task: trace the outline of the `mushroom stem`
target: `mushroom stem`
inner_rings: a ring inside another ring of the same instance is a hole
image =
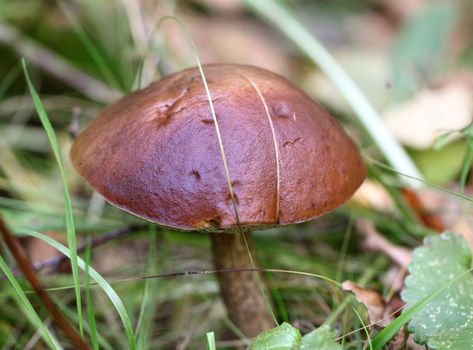
[[[223,299],[227,309],[230,318],[248,338],[252,338],[264,331],[270,329],[275,326],[274,322],[269,312],[261,291],[258,285],[257,272],[252,271],[250,272],[226,272],[218,273],[218,278]],[[212,233],[211,236],[215,267],[220,270],[250,269],[254,267],[251,264],[243,235],[239,234],[217,233]],[[251,231],[244,232],[250,253],[255,261],[255,256],[252,238]]]

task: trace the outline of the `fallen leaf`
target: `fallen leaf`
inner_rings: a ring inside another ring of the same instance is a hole
[[[379,211],[390,213],[394,213],[395,209],[394,203],[384,187],[377,182],[367,179],[363,183],[358,190],[357,190],[351,200],[362,206]]]
[[[396,245],[387,240],[384,236],[377,232],[373,225],[369,222],[364,220],[358,220],[356,225],[360,233],[364,235],[365,238],[362,244],[367,249],[374,251],[378,251],[383,253],[389,257],[392,260],[401,266],[406,266],[410,263],[411,259],[411,253],[410,249]]]
[[[445,227],[447,227],[459,234],[467,241],[471,251],[473,251],[473,221],[472,216],[473,212],[470,206],[466,202],[455,197],[449,194],[428,188],[417,190],[416,193],[424,208],[428,211],[440,217]],[[471,197],[473,193],[467,188],[465,195]],[[459,188],[452,187],[451,190],[459,192]]]
[[[394,310],[386,303],[378,292],[368,289],[359,286],[353,282],[349,281],[345,281],[342,285],[342,289],[353,293],[358,301],[364,305],[368,312],[370,324],[374,325],[374,328],[381,329],[387,326],[394,318]],[[390,350],[400,350],[405,348],[407,338],[404,326],[397,334],[393,336],[389,342],[385,345],[385,349]]]
[[[344,281],[341,288],[345,291],[349,291],[353,293],[359,302],[365,305],[367,309],[369,317],[370,323],[375,324],[376,327],[384,327],[390,322],[391,316],[385,319],[385,315],[386,305],[384,301],[378,292],[364,288],[359,286],[353,282],[349,281]]]
[[[465,127],[472,121],[473,109],[473,88],[468,79],[451,79],[438,88],[432,88],[426,89],[417,94],[414,98],[404,103],[389,108],[384,114],[386,123],[388,128],[395,136],[399,140],[404,144],[413,148],[423,150],[431,148],[436,138],[442,134],[447,130],[458,130]]]
[[[22,243],[25,249],[26,253],[30,260],[33,264],[40,263],[49,259],[57,257],[62,255],[61,253],[48,244],[41,240],[34,238],[29,237],[22,239]],[[52,238],[57,241],[65,244],[66,242],[65,236],[63,234],[56,232],[45,232],[45,235]]]

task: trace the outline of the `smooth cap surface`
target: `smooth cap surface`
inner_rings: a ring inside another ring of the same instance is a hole
[[[161,225],[186,230],[232,230],[238,226],[223,163],[215,126],[201,76],[196,67],[172,75],[124,98],[104,110],[74,142],[71,152],[71,159],[78,172],[101,194],[113,204],[131,213]],[[204,70],[214,104],[229,171],[240,223],[245,226],[262,227],[302,222],[319,216],[339,206],[349,199],[365,178],[366,171],[356,144],[321,106],[283,77],[259,68],[236,65],[205,65]]]

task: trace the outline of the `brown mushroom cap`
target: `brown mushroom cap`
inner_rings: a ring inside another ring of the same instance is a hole
[[[232,230],[238,226],[225,172],[215,127],[202,79],[196,67],[172,75],[124,98],[104,110],[75,141],[71,151],[72,162],[79,173],[100,193],[113,204],[136,215],[161,225],[184,230]],[[212,97],[222,138],[240,223],[245,226],[262,227],[302,222],[319,216],[339,206],[349,199],[365,178],[366,171],[359,152],[354,142],[324,109],[286,79],[268,71],[250,66],[216,64],[203,67]]]

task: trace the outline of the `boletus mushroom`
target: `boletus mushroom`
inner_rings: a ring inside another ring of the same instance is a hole
[[[365,178],[366,172],[362,159],[355,143],[321,106],[283,77],[256,67],[227,64],[211,64],[203,67],[215,110],[217,125],[214,120],[201,76],[197,68],[188,69],[172,75],[124,98],[104,110],[74,142],[71,152],[73,165],[93,188],[114,205],[147,220],[169,228],[210,233],[216,269],[250,269],[251,265],[242,232],[252,253],[251,230],[298,223],[313,219],[341,205],[349,199]],[[230,317],[247,336],[252,337],[274,325],[259,289],[255,272],[218,273],[222,296]],[[217,133],[218,128],[226,159],[224,163]]]

